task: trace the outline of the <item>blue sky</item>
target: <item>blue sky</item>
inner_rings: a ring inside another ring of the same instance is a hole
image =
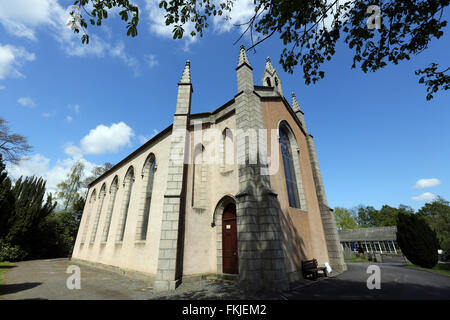
[[[171,40],[171,30],[162,25],[161,14],[150,1],[136,1],[141,8],[138,38],[126,37],[125,25],[118,18],[108,19],[101,28],[89,27],[91,43],[84,47],[65,25],[67,18],[66,8],[73,2],[62,0],[8,1],[0,0],[0,116],[6,118],[12,131],[25,135],[34,149],[27,160],[7,169],[14,176],[34,174],[44,176],[51,192],[77,159],[84,159],[88,169],[105,162],[116,163],[171,123],[175,109],[177,86],[186,60],[190,59],[193,88],[192,113],[215,110],[237,93],[236,68],[240,44],[249,45],[249,38],[244,38],[236,45],[232,45],[239,35],[239,29],[219,20],[213,22],[203,38]],[[437,41],[433,41],[429,49],[410,61],[373,73],[365,74],[358,70],[351,70],[352,56],[349,49],[340,43],[336,55],[325,67],[326,77],[315,85],[306,86],[299,68],[293,75],[284,72],[278,62],[283,45],[277,38],[269,39],[248,55],[254,70],[255,83],[260,85],[266,57],[270,57],[281,78],[284,93],[290,102],[290,93],[294,91],[304,112],[308,129],[314,138],[330,207],[351,207],[361,204],[376,206],[406,204],[418,209],[426,200],[437,194],[450,200],[450,129],[450,98],[447,92],[439,92],[432,101],[425,101],[426,91],[413,71],[434,61],[445,65],[449,60],[449,34]],[[244,22],[251,12],[246,1],[241,1],[233,17],[235,22]],[[413,188],[419,179],[435,179],[418,183],[423,188]]]

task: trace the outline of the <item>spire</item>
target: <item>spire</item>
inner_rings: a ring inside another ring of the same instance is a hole
[[[240,48],[240,52],[239,57],[238,64],[237,68],[245,64],[249,66],[251,68],[246,52],[244,45],[241,45]]]
[[[180,82],[181,83],[185,84],[189,84],[191,83],[190,68],[190,62],[191,61],[187,60],[185,66]]]
[[[269,57],[266,58],[266,63],[262,79],[263,86],[274,87],[275,91],[282,96],[283,96],[283,94],[281,84],[281,80],[276,70],[273,66]]]
[[[300,107],[297,100],[294,92],[292,92],[292,107],[294,112],[297,112],[301,111]]]
[[[268,57],[266,58],[266,62],[265,69],[271,74],[273,74],[274,70],[275,72],[273,65],[271,63],[270,57]]]
[[[298,120],[300,121],[301,125],[305,131],[306,133],[306,125],[303,112],[300,108],[300,106],[297,100],[294,92],[292,92],[292,108]]]
[[[245,49],[243,45],[241,45],[240,50],[238,65],[236,68],[237,76],[238,92],[245,91],[254,91],[253,74],[253,69],[250,65]]]

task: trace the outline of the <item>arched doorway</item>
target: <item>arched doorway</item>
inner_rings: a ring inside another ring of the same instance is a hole
[[[229,203],[224,209],[222,216],[222,257],[223,273],[230,274],[238,274],[238,256],[237,235],[236,212],[236,205],[233,203]]]

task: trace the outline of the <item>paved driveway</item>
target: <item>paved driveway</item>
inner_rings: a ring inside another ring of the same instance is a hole
[[[81,290],[69,290],[66,286],[66,281],[69,275],[66,271],[67,267],[73,263],[65,259],[54,259],[50,260],[38,260],[15,263],[13,267],[8,269],[3,285],[0,285],[0,299],[149,299],[281,299],[390,299],[450,299],[450,277],[423,271],[404,268],[399,264],[392,263],[378,264],[381,269],[381,290],[368,290],[365,282],[369,276],[366,271],[369,264],[359,263],[348,264],[348,271],[336,277],[328,278],[320,278],[316,281],[307,281],[288,291],[282,293],[250,294],[245,293],[231,283],[209,280],[182,284],[176,291],[168,293],[155,293],[148,282],[128,278],[113,272],[98,269],[81,265]]]

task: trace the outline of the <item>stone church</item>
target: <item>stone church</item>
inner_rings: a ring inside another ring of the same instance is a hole
[[[293,93],[291,106],[283,94],[281,80],[268,57],[262,77],[262,85],[254,85],[253,69],[242,45],[237,66],[237,93],[227,102],[211,112],[191,113],[191,99],[193,91],[189,61],[187,61],[180,81],[173,123],[90,184],[86,203],[72,256],[72,260],[142,275],[153,281],[154,290],[173,290],[180,282],[213,277],[235,277],[240,285],[250,290],[269,289],[284,290],[289,284],[302,278],[302,260],[317,259],[320,265],[328,262],[335,273],[346,269],[332,209],[328,207],[313,138],[308,132],[303,112]]]

